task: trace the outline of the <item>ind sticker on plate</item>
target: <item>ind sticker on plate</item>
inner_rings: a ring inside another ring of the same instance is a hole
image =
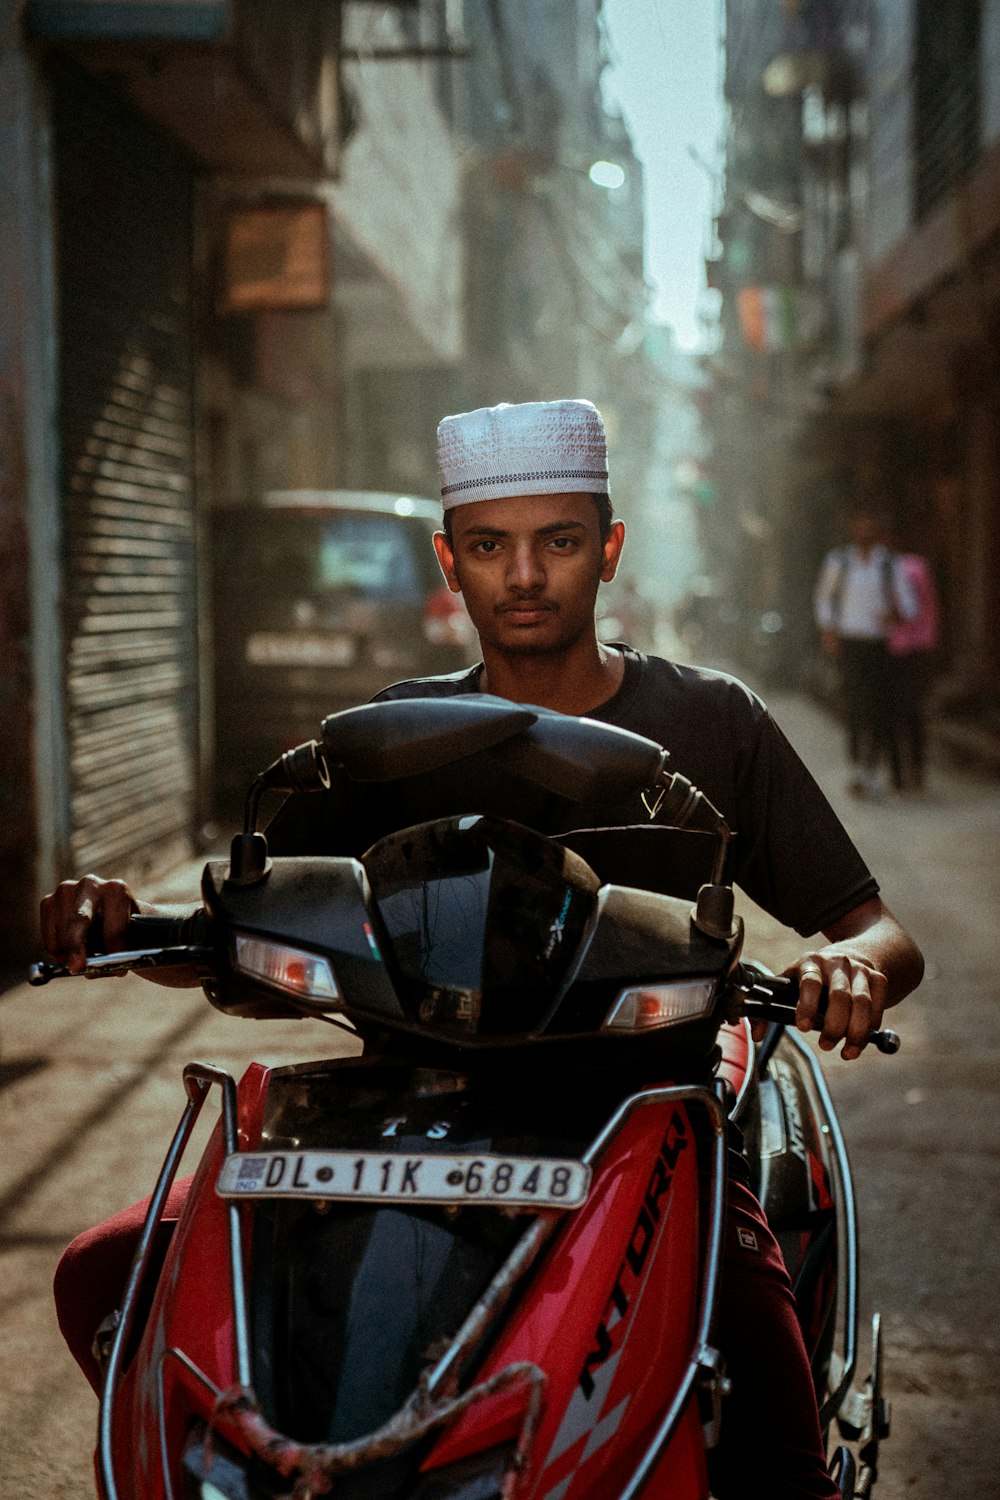
[[[218,1195],[229,1198],[281,1198],[310,1197],[332,1200],[412,1202],[448,1204],[472,1202],[574,1208],[585,1202],[591,1174],[589,1165],[575,1160],[451,1154],[416,1155],[312,1151],[236,1153],[224,1161],[217,1184]]]

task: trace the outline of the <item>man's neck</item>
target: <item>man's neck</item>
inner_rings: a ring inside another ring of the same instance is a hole
[[[534,704],[568,714],[586,714],[609,700],[621,684],[624,675],[625,661],[623,653],[613,648],[603,646],[595,639],[580,648],[556,655],[525,655],[509,656],[484,648],[484,670],[480,678],[480,690],[515,701]]]

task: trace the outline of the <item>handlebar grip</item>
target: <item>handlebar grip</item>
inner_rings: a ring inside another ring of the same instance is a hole
[[[175,913],[136,914],[128,920],[123,950],[110,953],[103,953],[103,930],[99,921],[93,922],[89,935],[89,956],[82,976],[89,978],[116,977],[128,972],[206,963],[212,960],[211,928],[209,915],[201,908],[182,915]],[[28,975],[29,984],[41,986],[56,978],[72,977],[65,965],[42,960],[30,965]]]
[[[129,949],[175,948],[203,941],[206,915],[200,908],[183,916],[172,913],[138,914],[132,916],[128,921],[126,944]]]
[[[799,982],[797,976],[779,976],[763,975],[751,969],[746,976],[749,989],[758,993],[761,1003],[761,1012],[767,1020],[767,1010],[775,1012],[770,1019],[792,1020],[799,991]],[[901,1039],[895,1031],[888,1029],[872,1030],[867,1042],[884,1055],[893,1055],[901,1049]],[[826,1007],[827,991],[821,995],[818,1018],[822,1020]]]
[[[180,946],[197,939],[192,933],[192,925],[195,918],[204,915],[199,912],[190,912],[182,916],[175,912],[135,914],[129,918],[122,950],[131,951],[146,948],[162,948]],[[102,917],[97,914],[90,925],[86,939],[87,952],[91,955],[103,955],[108,951]]]

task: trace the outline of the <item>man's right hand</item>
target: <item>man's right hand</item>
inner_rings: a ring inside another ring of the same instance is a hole
[[[93,874],[78,880],[62,882],[55,891],[42,899],[40,909],[41,936],[44,947],[51,958],[64,964],[72,974],[83,972],[88,954],[88,942],[95,922],[100,922],[100,947],[108,953],[126,948],[128,919],[139,910],[139,905],[126,884],[118,879],[105,880]]]

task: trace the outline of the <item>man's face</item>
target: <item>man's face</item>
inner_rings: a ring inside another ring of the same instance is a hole
[[[866,511],[856,511],[849,517],[849,535],[853,544],[860,547],[871,547],[879,538],[879,528],[876,518],[870,513]]]
[[[461,592],[484,649],[492,648],[510,654],[539,655],[563,651],[593,629],[595,602],[599,583],[614,578],[625,530],[618,521],[602,543],[596,505],[590,494],[569,494],[503,498],[456,507],[452,512],[452,547],[441,532],[434,536],[438,557],[450,589]]]

